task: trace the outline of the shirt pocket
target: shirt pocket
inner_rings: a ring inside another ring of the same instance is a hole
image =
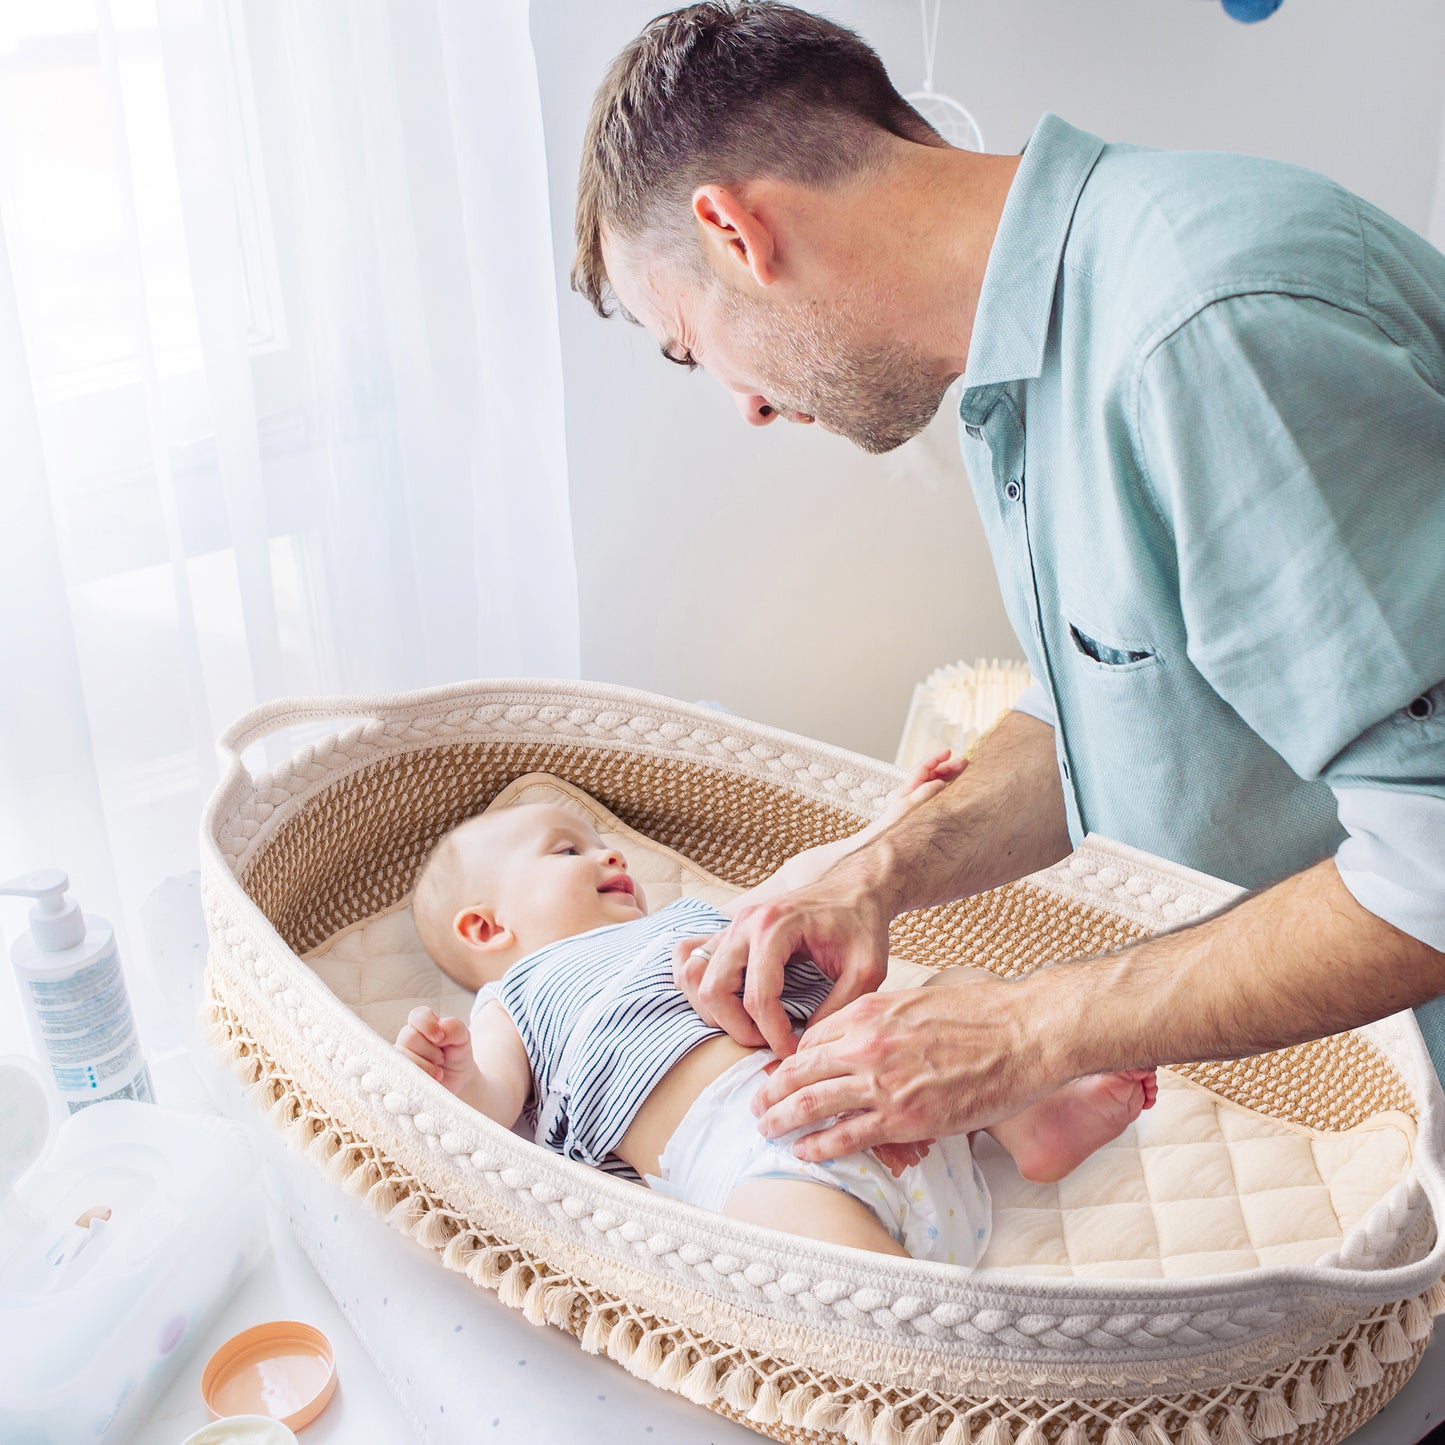
[[[1131,628],[1108,624],[1086,617],[1072,608],[1064,607],[1062,613],[1071,660],[1086,671],[1106,676],[1118,676],[1146,671],[1161,666],[1162,658],[1158,647]]]

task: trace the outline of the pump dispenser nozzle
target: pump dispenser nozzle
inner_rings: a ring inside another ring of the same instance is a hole
[[[0,895],[24,896],[37,900],[29,915],[31,932],[37,947],[46,952],[62,951],[81,943],[86,933],[85,921],[77,902],[66,894],[69,887],[68,875],[58,869],[45,869],[16,877],[0,884]]]

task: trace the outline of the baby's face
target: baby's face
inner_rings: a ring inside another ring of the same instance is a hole
[[[563,807],[526,805],[512,808],[489,820],[467,855],[467,876],[476,879],[478,896],[486,896],[501,923],[514,934],[520,952],[530,952],[549,943],[606,925],[634,920],[647,912],[642,890],[628,874],[622,853],[606,844],[585,820]]]

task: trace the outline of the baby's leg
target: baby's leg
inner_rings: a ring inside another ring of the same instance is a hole
[[[1092,1153],[1121,1134],[1157,1096],[1157,1080],[1153,1069],[1095,1075],[1080,1079],[1043,1098],[1019,1114],[990,1127],[988,1131],[1014,1159],[1022,1175],[1033,1182],[1048,1183],[1062,1179]]]
[[[787,1178],[761,1178],[744,1182],[728,1196],[722,1212],[729,1217],[824,1241],[906,1258],[908,1253],[888,1232],[871,1210],[857,1198],[821,1183]]]

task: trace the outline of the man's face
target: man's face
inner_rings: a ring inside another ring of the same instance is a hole
[[[918,352],[888,338],[886,301],[874,286],[860,285],[827,299],[787,302],[753,296],[732,288],[699,267],[695,275],[631,248],[606,247],[608,276],[621,304],[658,339],[669,359],[699,363],[728,389],[749,424],[766,425],[780,415],[795,421],[814,421],[872,454],[890,451],[921,431],[935,415],[950,379]]]

